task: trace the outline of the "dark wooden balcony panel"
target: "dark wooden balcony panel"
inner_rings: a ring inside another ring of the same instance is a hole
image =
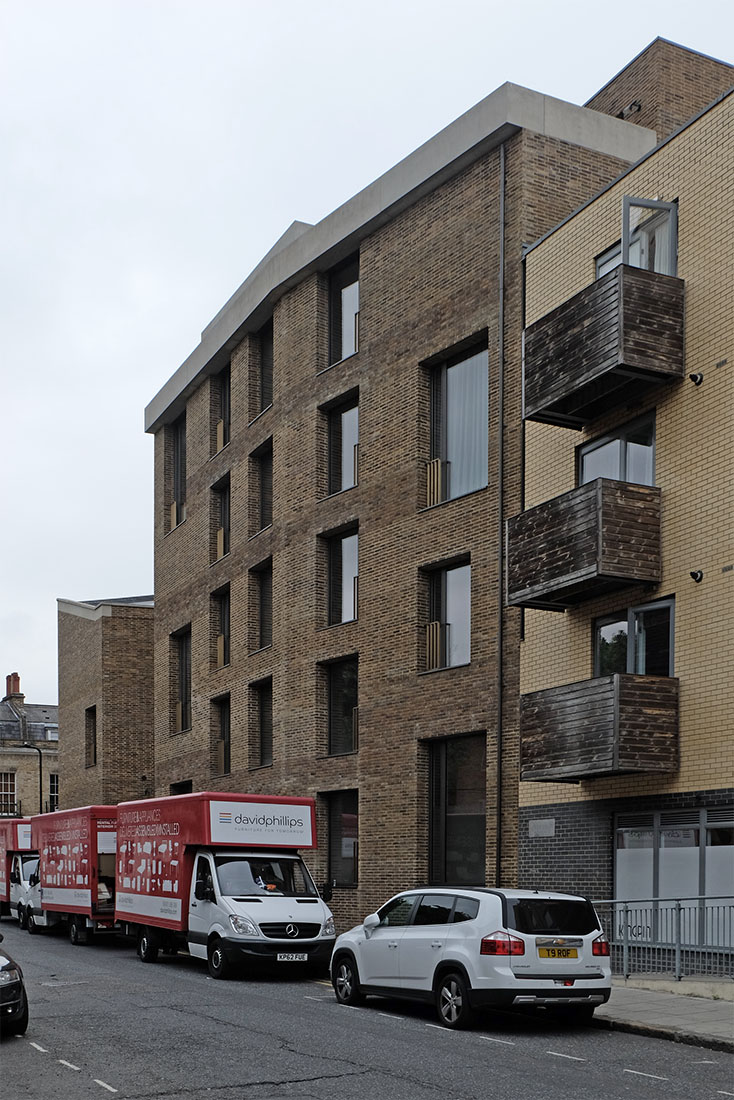
[[[615,674],[527,694],[521,697],[521,779],[563,782],[626,774],[674,772],[678,765],[678,680],[674,678]]]
[[[599,478],[509,519],[507,527],[508,605],[560,611],[601,594],[634,584],[650,584],[658,582],[661,576],[661,541],[660,536],[661,494],[659,488]]]
[[[650,383],[660,383],[684,376],[684,283],[680,279],[626,266],[619,266],[525,329],[524,372],[524,418],[577,429],[618,404],[635,404]]]

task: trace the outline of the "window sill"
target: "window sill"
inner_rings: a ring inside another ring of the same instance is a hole
[[[329,364],[317,372],[317,377],[324,374],[332,369],[352,360],[358,355],[360,349],[358,348],[348,356],[344,358]]]
[[[227,772],[217,773],[214,774],[209,778],[216,779],[226,778],[232,775],[231,770]]]
[[[486,491],[489,486],[485,485],[456,496],[448,498],[433,505],[429,505],[417,508],[419,513],[431,512],[436,509],[449,504]]]
[[[185,729],[172,731],[169,736],[173,737],[177,737],[192,731],[192,727],[188,727]]]
[[[247,427],[249,428],[256,424],[259,419],[273,407],[273,401],[267,406],[260,410],[254,418],[248,422]]]
[[[274,766],[272,762],[266,764],[253,765],[248,767],[248,771],[251,772],[263,770]]]
[[[164,538],[166,538],[174,532],[181,528],[185,524],[187,516],[183,516],[185,517],[174,527],[172,527],[165,533]]]
[[[436,668],[419,670],[418,675],[423,676],[431,675],[435,673],[450,671],[454,669],[467,668],[471,666],[471,661],[451,665],[441,666]]]
[[[273,643],[271,642],[256,649],[248,652],[248,656],[252,657],[269,650],[273,648]]]
[[[223,445],[221,449],[212,453],[210,457],[209,461],[211,461],[223,453],[231,444],[231,438]]]
[[[271,523],[261,528],[253,534],[248,538],[248,542],[256,538],[264,532],[268,530],[272,529],[273,525],[271,521]]]
[[[223,561],[230,556],[231,552],[232,551],[228,551],[220,557],[215,559],[211,562],[209,567],[211,568],[216,565]]]
[[[339,753],[328,753],[318,757],[316,759],[320,760],[339,759],[349,756],[358,756],[359,751],[358,748]]]
[[[213,675],[214,674],[222,671],[230,667],[231,663],[231,660],[223,664],[214,666],[211,671]]]
[[[355,482],[354,484],[327,494],[326,496],[322,497],[317,500],[317,504],[333,499],[350,491],[358,487],[360,482]]]
[[[358,617],[347,620],[342,620],[333,623],[329,623],[317,628],[317,632],[322,632],[344,626],[348,626],[358,622],[359,621]]]

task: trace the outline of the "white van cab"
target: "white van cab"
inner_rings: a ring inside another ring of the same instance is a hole
[[[399,893],[358,926],[336,938],[330,973],[338,1002],[355,1006],[370,994],[434,1002],[440,1022],[451,1029],[467,1027],[478,1009],[538,1006],[573,1013],[577,1020],[590,1020],[595,1008],[609,999],[611,988],[610,947],[592,903],[582,896],[543,891],[479,888],[447,888],[431,887]]]

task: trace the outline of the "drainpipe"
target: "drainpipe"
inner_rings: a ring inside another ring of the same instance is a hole
[[[500,145],[499,244],[498,358],[498,417],[499,421],[498,442],[498,579],[497,667],[496,767],[495,886],[501,885],[503,742],[503,666],[504,626],[503,622],[505,553],[504,526],[503,520],[504,512],[504,314],[505,222],[505,159],[506,145]]]

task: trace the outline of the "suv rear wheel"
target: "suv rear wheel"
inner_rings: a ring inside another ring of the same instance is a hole
[[[468,1027],[473,1020],[475,1014],[469,1002],[469,987],[461,972],[449,972],[441,976],[436,986],[436,1007],[439,1019],[444,1026],[454,1029],[462,1029]]]
[[[332,981],[336,997],[339,1003],[347,1005],[354,1006],[364,1003],[364,996],[359,989],[359,977],[356,965],[349,955],[341,955],[334,961]]]

